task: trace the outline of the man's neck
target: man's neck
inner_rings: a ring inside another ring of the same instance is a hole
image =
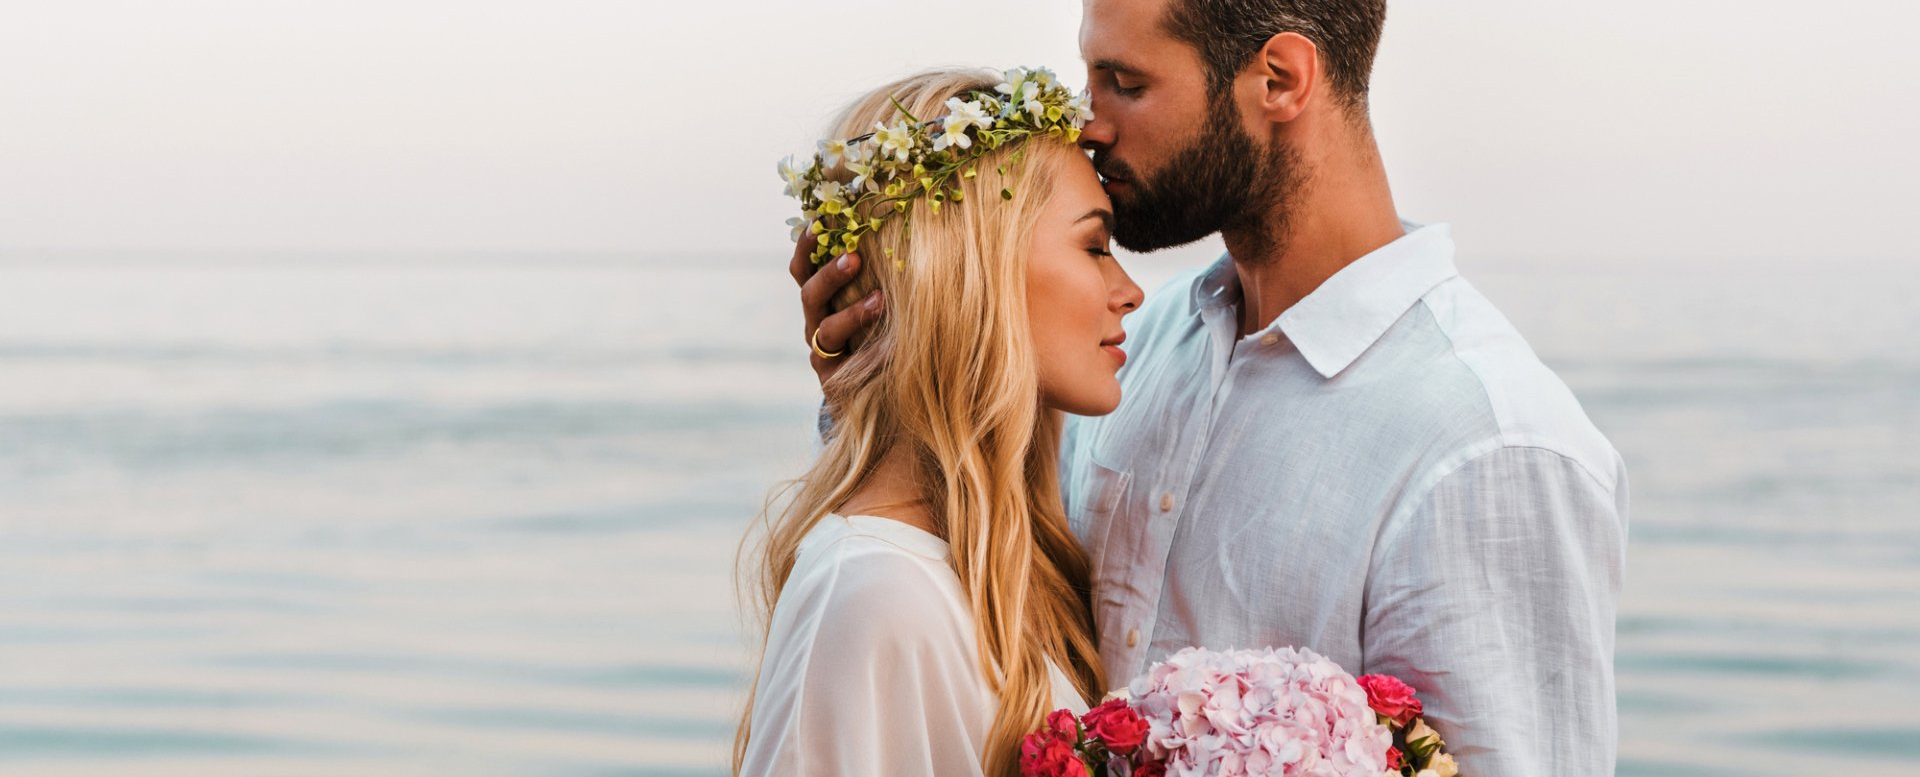
[[[1277,243],[1266,237],[1274,232],[1269,224],[1222,231],[1223,240],[1233,261],[1242,291],[1239,334],[1243,337],[1265,328],[1336,273],[1363,256],[1401,237],[1404,233],[1393,204],[1383,165],[1370,137],[1360,149],[1342,148],[1310,163],[1311,177],[1294,197],[1276,207],[1287,209],[1285,239]]]

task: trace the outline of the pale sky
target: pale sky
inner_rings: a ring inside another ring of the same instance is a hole
[[[18,0],[0,4],[0,250],[601,251],[650,256],[785,256],[790,207],[773,172],[778,157],[808,148],[830,113],[861,90],[930,64],[1050,65],[1078,85],[1077,1],[1048,0],[777,2],[738,0],[693,3],[465,0]],[[1525,0],[1396,0],[1373,83],[1375,120],[1402,216],[1453,223],[1464,253],[1554,259],[1920,259],[1907,234],[1920,181],[1920,4],[1905,0],[1619,0],[1599,4]]]

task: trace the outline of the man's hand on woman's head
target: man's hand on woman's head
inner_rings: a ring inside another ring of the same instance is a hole
[[[831,310],[831,301],[857,274],[861,267],[860,257],[855,253],[831,259],[816,267],[810,258],[817,245],[816,237],[804,233],[795,248],[790,265],[790,274],[800,286],[805,324],[803,335],[811,352],[811,364],[822,384],[836,371],[852,338],[879,317],[883,310],[881,292],[876,290],[859,303],[836,313]]]

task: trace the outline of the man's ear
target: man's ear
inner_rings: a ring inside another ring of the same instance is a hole
[[[1298,33],[1286,32],[1271,37],[1258,53],[1247,74],[1256,78],[1259,85],[1258,110],[1263,117],[1274,122],[1289,122],[1301,115],[1319,90],[1322,72],[1316,43]]]

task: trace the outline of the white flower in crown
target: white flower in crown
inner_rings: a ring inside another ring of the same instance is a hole
[[[995,87],[996,91],[1002,94],[1013,95],[1015,90],[1025,79],[1029,71],[1023,67],[1016,67],[1003,72],[1003,82]]]
[[[828,167],[839,165],[842,159],[849,156],[851,149],[848,141],[839,139],[826,139],[818,142],[818,154],[824,165]]]
[[[813,166],[812,160],[808,160],[804,165],[796,165],[793,155],[779,161],[778,167],[779,173],[786,185],[785,196],[798,196],[806,187],[806,178]]]
[[[955,97],[949,99],[945,104],[949,111],[943,122],[943,135],[934,142],[933,149],[937,151],[953,146],[963,149],[971,148],[972,141],[965,132],[970,128],[986,128],[991,126],[992,121],[979,101],[968,101]]]
[[[902,163],[907,161],[914,145],[914,141],[911,124],[903,122],[890,127],[877,124],[873,139],[878,143],[881,157],[891,155]]]
[[[871,162],[849,160],[846,164],[846,169],[856,175],[849,184],[848,188],[855,191],[860,191],[863,187],[877,190],[878,184],[872,180],[873,168]]]
[[[871,138],[861,140],[845,142],[845,149],[842,155],[844,169],[856,175],[848,186],[849,190],[857,192],[865,186],[869,186],[875,170],[875,161],[874,156],[878,148]]]
[[[869,137],[864,139],[845,141],[845,149],[842,156],[848,164],[871,162],[877,150],[877,144]]]
[[[826,212],[833,213],[837,212],[846,206],[843,185],[836,181],[826,180],[816,185],[814,193]]]
[[[1045,107],[1040,100],[1042,93],[1056,86],[1059,82],[1048,68],[1031,69],[1016,67],[1004,73],[1005,82],[995,87],[997,92],[1008,95],[1009,104],[1018,106],[1036,121],[1044,117]]]
[[[1042,66],[1030,69],[1028,73],[1030,79],[1039,84],[1044,88],[1051,88],[1058,84],[1055,74],[1050,68]]]
[[[797,244],[801,235],[807,231],[812,221],[817,218],[817,214],[810,212],[803,212],[802,216],[789,218],[785,223],[790,226],[790,239]]]
[[[1069,100],[1066,104],[1067,114],[1067,120],[1077,127],[1094,118],[1090,105],[1090,93],[1082,92]]]
[[[951,146],[960,149],[970,148],[972,141],[963,131],[959,132],[949,130],[934,139],[932,146],[932,151],[941,151]]]
[[[1013,99],[1027,112],[1029,116],[1037,120],[1043,115],[1045,109],[1038,98],[1043,90],[1041,86],[1035,82],[1029,80],[1018,89]]]

